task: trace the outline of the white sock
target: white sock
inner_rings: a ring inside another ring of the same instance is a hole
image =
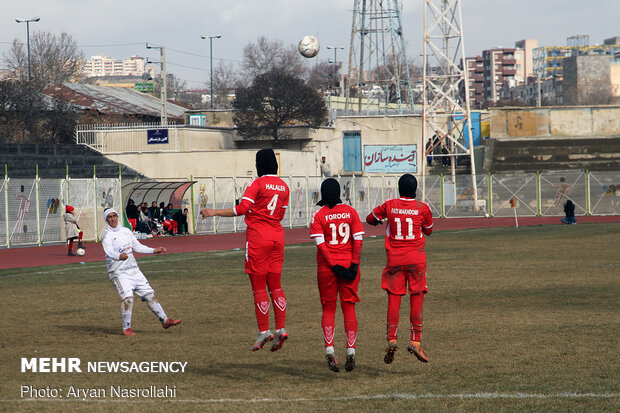
[[[132,311],[133,303],[133,299],[127,299],[122,301],[121,306],[121,315],[122,319],[123,329],[124,330],[131,328]]]
[[[325,351],[326,355],[332,354],[333,356],[334,352],[334,346],[327,346],[329,347],[325,347]]]
[[[346,349],[347,353],[347,356],[351,355],[355,355],[355,348],[348,348]]]
[[[164,311],[162,306],[161,305],[155,298],[150,298],[152,299],[147,299],[146,302],[149,307],[153,313],[157,316],[161,323],[163,323],[167,320],[167,316]]]

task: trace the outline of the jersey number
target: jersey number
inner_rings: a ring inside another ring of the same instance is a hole
[[[338,234],[343,238],[340,244],[345,244],[348,242],[350,235],[350,228],[348,223],[341,223],[337,228],[335,223],[330,223],[329,225],[331,229],[332,233],[332,238],[329,242],[330,245],[334,245],[338,244],[337,234]]]
[[[268,205],[267,204],[267,208],[270,212],[270,215],[273,215],[277,205],[277,202],[279,194],[275,194],[272,198]]]
[[[393,237],[400,240],[405,239],[409,240],[415,238],[415,235],[413,233],[413,222],[412,218],[407,217],[409,218],[405,218],[405,222],[407,223],[407,235],[403,237],[402,232],[402,227],[400,218],[394,218],[394,221],[396,225],[396,235]]]

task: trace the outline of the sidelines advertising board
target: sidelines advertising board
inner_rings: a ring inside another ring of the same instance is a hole
[[[147,131],[147,144],[169,144],[168,129],[152,129]]]
[[[394,145],[390,146],[384,145],[364,145],[364,171],[370,173],[374,172],[381,173],[417,173],[417,144],[410,145]]]

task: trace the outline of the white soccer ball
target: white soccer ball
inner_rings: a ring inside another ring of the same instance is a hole
[[[317,39],[313,36],[304,36],[301,40],[298,45],[298,49],[301,55],[307,58],[311,58],[316,56],[319,52],[320,48],[320,45]]]
[[[76,250],[76,254],[79,256],[84,256],[85,254],[85,249],[81,248],[79,248]]]

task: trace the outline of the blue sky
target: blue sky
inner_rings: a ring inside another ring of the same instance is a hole
[[[42,21],[31,24],[31,31],[41,30],[56,33],[67,32],[76,39],[87,57],[101,53],[114,58],[123,59],[133,55],[147,56],[157,60],[157,51],[146,51],[144,42],[167,46],[168,71],[187,81],[190,88],[200,87],[208,79],[209,53],[209,41],[200,39],[201,35],[222,34],[222,38],[213,41],[214,66],[222,60],[235,64],[241,61],[243,46],[263,35],[272,39],[280,39],[286,44],[295,44],[306,34],[317,35],[323,49],[316,59],[326,60],[333,57],[333,52],[324,49],[328,45],[348,47],[337,55],[339,60],[347,54],[350,35],[353,0],[315,0],[311,1],[289,0],[231,0],[227,1],[199,0],[125,0],[23,0],[3,2],[0,20],[0,58],[8,51],[9,43],[16,38],[26,41],[26,25],[15,23],[15,17],[30,18],[38,15]],[[620,35],[620,0],[461,0],[465,49],[467,56],[479,54],[483,50],[498,46],[513,47],[515,41],[525,38],[537,38],[540,46],[565,44],[567,37],[578,34],[589,34],[591,44],[602,43],[604,39]],[[403,29],[409,56],[419,56],[422,46],[423,18],[423,0],[401,0]]]

